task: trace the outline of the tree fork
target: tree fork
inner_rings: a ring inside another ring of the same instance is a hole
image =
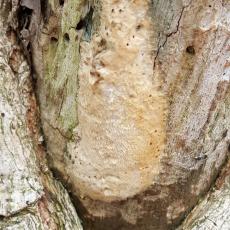
[[[230,5],[228,1],[208,0],[145,1],[137,0],[130,1],[116,0],[87,1],[79,0],[58,1],[52,0],[44,2],[23,0],[21,4],[29,15],[29,24],[24,17],[19,32],[25,47],[30,49],[36,83],[36,93],[39,104],[41,122],[47,146],[49,167],[68,188],[76,208],[83,221],[84,229],[175,229],[213,184],[228,156],[230,118],[229,63],[229,19]],[[221,230],[221,225],[228,226],[228,219],[224,217],[219,223],[212,209],[223,210],[222,201],[229,203],[228,197],[228,181],[219,187],[219,192],[210,193],[194,210],[180,227],[182,229],[197,229],[213,225]]]

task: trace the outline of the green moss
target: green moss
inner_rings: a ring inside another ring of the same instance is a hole
[[[60,24],[59,33],[59,37],[57,40],[52,37],[47,47],[43,50],[45,71],[44,85],[46,94],[46,103],[47,109],[55,110],[56,115],[55,124],[66,136],[71,137],[72,130],[78,124],[77,115],[77,104],[78,82],[78,76],[77,76],[79,64],[79,35],[76,27],[81,18],[81,12],[83,1],[69,0],[64,4]]]

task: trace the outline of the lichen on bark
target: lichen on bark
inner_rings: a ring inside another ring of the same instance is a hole
[[[17,32],[18,20],[17,15],[20,7],[19,2],[15,1],[11,5],[9,1],[2,1],[0,4],[0,115],[0,159],[1,163],[0,170],[0,229],[61,229],[78,230],[82,229],[80,221],[67,193],[61,184],[54,179],[48,168],[46,160],[46,152],[43,146],[43,138],[40,129],[38,107],[36,102],[32,80],[32,72],[25,56],[27,50],[23,50],[24,45],[19,42],[20,39]]]

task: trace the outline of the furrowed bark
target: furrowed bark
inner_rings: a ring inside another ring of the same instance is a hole
[[[37,89],[41,110],[41,118],[46,139],[50,158],[50,165],[63,182],[67,184],[77,204],[77,208],[84,219],[85,229],[166,229],[175,228],[198,201],[200,196],[207,192],[227,158],[230,134],[229,67],[229,1],[192,0],[188,1],[121,1],[78,1],[70,0],[60,4],[50,0],[50,14],[40,36],[41,50],[44,69],[39,71]]]
[[[43,144],[43,137],[40,133],[38,112],[34,92],[32,85],[32,73],[25,57],[28,53],[23,54],[23,50],[20,44],[17,32],[17,28],[20,23],[17,18],[20,7],[18,1],[2,1],[0,4],[0,114],[0,160],[1,164],[0,169],[0,229],[8,230],[13,229],[77,229],[82,229],[80,221],[66,191],[60,183],[53,178],[48,168],[46,160],[46,153]]]

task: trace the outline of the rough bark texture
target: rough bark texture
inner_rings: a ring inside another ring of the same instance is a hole
[[[210,192],[205,198],[205,199],[200,202],[186,219],[182,226],[177,230],[204,230],[215,229],[226,230],[230,228],[230,161],[225,168],[222,174],[218,179],[216,185],[213,189],[214,191]]]
[[[197,202],[200,196],[208,190],[212,182],[216,177],[228,154],[230,120],[229,64],[229,1],[193,0],[187,1],[178,0],[144,1],[139,0],[131,1],[78,1],[70,0],[60,5],[51,1],[50,13],[40,38],[44,63],[44,68],[38,79],[37,91],[40,99],[41,117],[50,155],[50,164],[60,178],[68,184],[77,204],[82,207],[79,211],[84,218],[85,229],[169,229],[178,224],[184,216]]]
[[[126,230],[130,229],[147,230],[174,229],[198,202],[215,180],[229,153],[230,131],[229,49],[230,3],[224,0],[145,0],[98,0],[38,1],[21,0],[19,9],[19,1],[12,1],[11,25],[21,39],[24,53],[32,67],[40,109],[40,115],[49,157],[49,165],[57,177],[68,186],[77,210],[82,218],[85,229],[113,229]],[[0,41],[2,41],[2,81],[6,82],[2,91],[1,109],[6,111],[1,118],[2,141],[0,149],[8,154],[0,156],[4,158],[3,183],[4,199],[0,206],[3,228],[20,228],[37,229],[40,225],[45,229],[76,229],[81,228],[76,214],[65,191],[58,182],[53,180],[46,166],[45,153],[39,143],[42,139],[36,123],[36,105],[29,77],[31,73],[19,47],[15,46],[14,34],[3,28],[8,17],[6,0],[1,5],[2,28]],[[180,228],[203,228],[197,213],[204,213],[216,223],[215,214],[204,209],[218,207],[222,210],[221,202],[228,199],[228,182],[219,191],[209,195],[210,204],[207,197],[197,208]],[[4,192],[10,188],[15,188],[9,193]],[[215,202],[218,193],[222,197]],[[229,222],[226,216],[224,224]]]
[[[3,1],[0,4],[0,114],[0,160],[1,164],[0,171],[0,229],[6,230],[15,229],[61,229],[78,230],[82,229],[79,219],[67,193],[60,183],[55,181],[48,169],[45,155],[46,153],[42,145],[43,138],[39,129],[38,111],[32,85],[31,70],[19,44],[16,27],[20,26],[16,16],[19,11],[19,6],[17,2]]]

